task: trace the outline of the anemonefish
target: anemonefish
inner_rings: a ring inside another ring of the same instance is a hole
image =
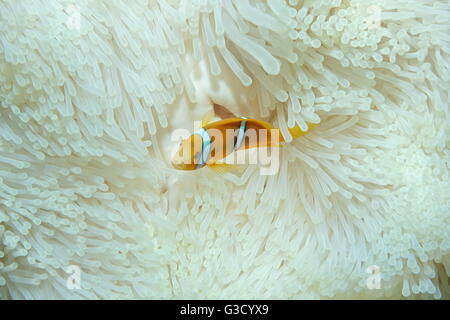
[[[209,115],[203,119],[201,128],[187,138],[182,140],[177,151],[172,158],[172,164],[174,168],[181,170],[194,170],[202,168],[206,166],[219,171],[223,171],[235,166],[217,162],[227,157],[232,152],[246,149],[262,147],[276,147],[285,141],[280,129],[274,128],[268,123],[264,121],[250,118],[238,117],[228,118],[213,122],[209,122],[213,116]],[[298,125],[288,129],[294,140],[310,132],[316,124],[308,123],[308,131],[302,131]]]

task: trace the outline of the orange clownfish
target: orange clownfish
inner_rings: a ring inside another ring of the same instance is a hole
[[[202,168],[206,166],[221,171],[224,169],[233,167],[235,166],[223,163],[217,163],[217,161],[222,160],[235,151],[253,148],[264,147],[275,147],[285,141],[279,128],[274,128],[268,123],[264,121],[255,119],[240,117],[233,117],[213,122],[206,118],[202,122],[202,127],[187,138],[181,141],[179,148],[172,158],[172,164],[174,168],[181,170],[193,170]],[[316,124],[308,123],[308,131],[303,131],[297,126],[288,129],[294,140],[308,133]]]

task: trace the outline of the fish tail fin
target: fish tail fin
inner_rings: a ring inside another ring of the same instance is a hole
[[[291,128],[288,127],[288,130],[291,135],[293,139],[296,139],[307,134],[311,132],[313,128],[317,126],[318,124],[311,123],[307,123],[308,129],[305,131],[304,131],[297,125]],[[280,131],[280,142],[284,142],[285,140],[283,136]]]

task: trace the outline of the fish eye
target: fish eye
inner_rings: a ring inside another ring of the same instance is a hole
[[[199,160],[201,156],[201,152],[196,152],[194,155],[194,159],[198,161]]]

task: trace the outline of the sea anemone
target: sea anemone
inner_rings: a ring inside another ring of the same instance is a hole
[[[450,298],[450,264],[450,114],[450,10],[448,1],[400,0],[396,1],[354,0],[160,0],[156,1],[60,0],[6,0],[0,2],[0,297],[4,299],[231,298],[301,299],[308,298]],[[193,131],[193,123],[216,102],[234,114],[266,120],[279,128],[289,143],[280,148],[280,166],[276,175],[260,175],[259,165],[249,164],[239,173],[218,174],[206,168],[187,173],[171,169],[169,159],[174,143],[171,132],[182,127]],[[319,125],[309,134],[292,142],[288,128],[297,125],[306,130],[307,122]]]

